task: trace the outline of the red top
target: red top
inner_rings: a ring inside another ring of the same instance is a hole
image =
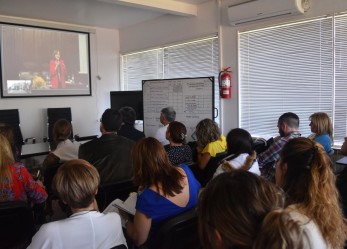
[[[16,163],[10,167],[12,175],[12,184],[9,184],[8,181],[5,183],[4,187],[0,189],[0,201],[27,201],[29,200],[35,204],[39,203],[43,203],[47,198],[47,194],[44,188],[39,185],[33,178],[27,170],[22,163]]]

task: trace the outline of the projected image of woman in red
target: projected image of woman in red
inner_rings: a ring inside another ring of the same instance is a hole
[[[60,57],[60,52],[59,50],[55,50],[53,53],[53,57],[50,62],[50,66],[51,84],[53,89],[60,88],[66,88],[65,78],[66,72],[66,67],[63,60]]]

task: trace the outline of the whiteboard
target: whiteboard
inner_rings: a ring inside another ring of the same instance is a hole
[[[173,79],[151,80],[144,80],[142,81],[144,117],[144,132],[147,137],[154,136],[159,127],[163,126],[160,122],[160,113],[163,108],[168,107],[173,107],[176,112],[176,120],[184,124],[187,129],[187,142],[195,140],[192,135],[195,131],[195,128],[199,121],[206,118],[213,119],[214,109],[214,77],[201,77],[199,78],[183,78]]]

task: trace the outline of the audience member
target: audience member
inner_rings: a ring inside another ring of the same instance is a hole
[[[222,249],[235,248],[247,248],[251,249],[257,236],[261,236],[261,232],[260,228],[263,220],[270,211],[283,207],[284,198],[280,189],[270,182],[250,172],[243,170],[235,170],[235,171],[224,173],[219,175],[210,181],[200,195],[198,209],[199,231],[201,243],[205,248],[218,248]]]
[[[203,171],[207,165],[207,164],[211,157],[215,157],[217,154],[225,152],[227,148],[226,138],[222,135],[218,126],[217,123],[210,119],[204,119],[197,124],[196,129],[197,143],[198,161],[198,165]]]
[[[176,111],[171,107],[166,107],[161,110],[160,119],[160,121],[163,126],[158,129],[154,137],[155,138],[163,145],[165,145],[169,144],[169,142],[166,137],[166,133],[169,123],[172,123],[170,122],[175,121],[176,115]]]
[[[174,165],[178,165],[182,163],[192,163],[192,151],[189,145],[185,144],[184,145],[187,132],[185,125],[179,122],[175,121],[174,121],[169,124],[166,134],[166,138],[169,142],[170,144],[164,146],[165,149],[168,154],[170,162]]]
[[[178,214],[195,207],[197,203],[200,184],[194,177],[188,166],[183,164],[178,167],[174,167],[170,162],[166,153],[159,141],[154,138],[150,137],[141,140],[136,143],[132,152],[134,171],[134,179],[135,185],[140,186],[141,190],[138,195],[134,220],[126,222],[126,228],[128,236],[132,239],[137,246],[144,244],[146,241],[150,245],[150,238],[156,233],[159,223]],[[121,215],[127,220],[126,214],[122,213]]]
[[[253,140],[250,134],[245,130],[240,128],[236,128],[231,130],[228,134],[226,138],[227,144],[227,148],[229,156],[225,158],[223,163],[218,167],[214,175],[215,176],[219,174],[237,169],[241,169],[249,171],[258,175],[260,175],[259,165],[256,159],[256,153],[253,149]]]
[[[277,127],[278,127],[280,136],[275,138],[273,143],[269,147],[266,151],[263,152],[258,155],[258,161],[260,168],[262,176],[271,181],[274,181],[276,162],[279,159],[281,151],[283,147],[290,139],[295,138],[301,136],[299,132],[299,117],[295,114],[291,112],[288,112],[283,114],[279,117]]]
[[[53,137],[54,141],[57,145],[56,149],[49,154],[45,159],[43,163],[43,168],[45,169],[48,167],[74,159],[78,159],[78,152],[80,144],[72,142],[69,138],[70,138],[72,131],[72,126],[69,121],[64,119],[59,119],[61,120],[56,121],[53,128]]]
[[[298,222],[293,219],[287,211],[282,209],[278,209],[270,212],[265,218],[259,231],[260,231],[253,245],[252,249],[265,249],[263,248],[272,249],[313,249],[309,243],[309,238],[308,240],[307,234],[302,228]]]
[[[71,208],[73,214],[68,218],[42,225],[40,229],[33,238],[29,248],[37,249],[38,248],[44,249],[57,248],[93,248],[108,249],[122,244],[126,245],[126,241],[123,234],[120,216],[114,212],[106,214],[98,213],[95,197],[98,190],[99,180],[99,175],[96,169],[86,161],[77,159],[67,162],[59,168],[54,178],[53,183],[54,188],[61,200]]]
[[[100,175],[101,184],[115,183],[132,179],[133,172],[132,167],[131,152],[134,142],[124,137],[116,135],[120,128],[122,121],[121,115],[118,110],[106,109],[100,121],[100,129],[102,136],[81,145],[79,151],[79,158],[84,159],[96,167]]]
[[[319,112],[312,114],[310,117],[310,123],[311,131],[313,134],[308,138],[310,138],[317,142],[321,144],[328,155],[334,154],[334,150],[332,149],[333,137],[333,126],[331,120],[327,114],[323,112]]]
[[[21,160],[21,154],[20,150],[16,145],[14,140],[14,136],[12,127],[4,123],[0,123],[0,134],[1,134],[5,137],[6,137],[9,142],[11,146],[15,162],[20,162]]]
[[[137,141],[145,137],[145,134],[134,127],[136,118],[136,112],[132,107],[126,106],[119,109],[120,114],[121,112],[123,124],[118,132],[118,135],[125,137],[132,140],[136,142]]]
[[[335,178],[330,166],[329,159],[321,145],[307,138],[296,138],[287,142],[282,151],[280,159],[276,168],[276,184],[286,192],[286,206],[292,218],[298,221],[308,235],[310,248],[343,248],[346,237],[346,227],[344,223],[341,209],[339,205],[339,198],[335,183]]]
[[[40,180],[35,181],[31,175],[27,170],[21,162],[15,162],[11,146],[8,140],[0,133],[0,197],[0,201],[29,201],[35,204],[39,204],[44,203],[47,198],[47,194]]]

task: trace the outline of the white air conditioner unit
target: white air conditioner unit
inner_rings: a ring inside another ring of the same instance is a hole
[[[234,5],[228,6],[228,15],[230,24],[234,26],[242,24],[270,18],[299,14],[302,14],[309,9],[309,0],[253,0]]]

